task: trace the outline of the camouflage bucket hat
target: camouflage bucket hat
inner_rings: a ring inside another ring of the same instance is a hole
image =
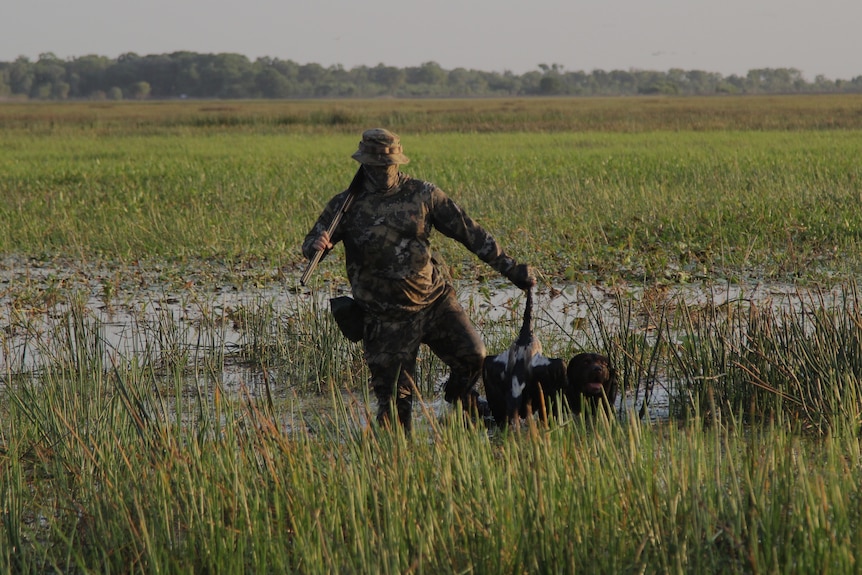
[[[364,131],[358,149],[351,157],[362,164],[379,166],[407,164],[410,160],[402,154],[402,147],[398,135],[381,128],[375,128]]]

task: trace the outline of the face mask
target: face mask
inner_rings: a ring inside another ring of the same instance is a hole
[[[389,190],[397,185],[399,177],[399,167],[396,163],[392,165],[380,166],[363,165],[367,179],[376,190]]]

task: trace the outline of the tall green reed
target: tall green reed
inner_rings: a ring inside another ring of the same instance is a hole
[[[161,432],[142,442],[134,433],[113,432],[110,452],[73,437],[69,449],[88,453],[89,469],[66,458],[64,478],[50,474],[44,486],[56,503],[43,521],[51,526],[43,538],[32,538],[25,528],[23,564],[92,571],[150,572],[291,570],[311,573],[339,571],[430,572],[471,570],[481,573],[551,571],[568,573],[640,570],[685,572],[849,568],[858,542],[855,468],[859,458],[858,441],[850,434],[818,441],[804,440],[775,424],[745,434],[740,426],[700,426],[696,416],[685,426],[645,426],[634,417],[621,422],[569,420],[547,429],[534,425],[519,432],[490,436],[453,418],[417,428],[412,440],[399,433],[374,432],[357,425],[349,408],[335,401],[332,416],[320,415],[320,433],[285,433],[252,402],[222,404],[219,434],[191,441],[188,431],[165,422]],[[61,462],[46,456],[39,465],[54,472]],[[34,508],[34,493],[22,494],[26,510]]]
[[[678,342],[671,347],[671,377],[679,382],[676,397],[682,406],[699,403],[702,410],[708,410],[718,416],[729,413],[747,414],[753,420],[775,417],[780,413],[803,428],[820,433],[825,433],[847,425],[858,429],[862,407],[862,390],[859,379],[861,350],[860,346],[858,294],[855,283],[848,283],[836,292],[817,291],[804,294],[778,307],[770,301],[756,303],[740,300],[719,305],[711,302],[700,308],[680,307],[682,323],[678,332],[668,335],[668,340]]]
[[[534,421],[519,432],[488,431],[468,425],[455,413],[439,418],[430,404],[418,407],[422,418],[412,437],[368,428],[367,398],[353,398],[328,385],[329,405],[322,410],[272,400],[249,389],[230,395],[219,382],[202,378],[191,394],[186,370],[157,370],[158,359],[131,361],[115,353],[102,360],[65,350],[107,348],[99,324],[69,313],[57,356],[30,381],[7,382],[3,424],[2,481],[3,517],[0,556],[10,568],[132,572],[247,571],[512,572],[555,570],[559,572],[649,570],[682,572],[848,568],[856,547],[859,448],[853,409],[830,412],[829,435],[798,435],[800,412],[792,402],[755,426],[743,425],[750,413],[722,395],[721,378],[681,380],[680,388],[701,395],[691,384],[710,380],[716,387],[712,404],[692,402],[687,421],[646,424],[633,413],[618,420],[565,418],[546,427]],[[767,349],[774,364],[787,361],[810,344],[810,325],[781,327],[756,313],[726,327],[719,306],[706,306],[700,320],[709,326],[681,347],[673,329],[649,339],[636,331],[683,317],[691,319],[695,311],[657,294],[620,308],[618,317],[632,327],[615,327],[595,311],[596,332],[577,334],[588,345],[608,341],[605,348],[636,379],[645,377],[666,350],[731,344],[742,326],[750,351],[749,372],[771,336],[780,344]],[[856,324],[849,303],[824,314],[815,323],[825,343],[847,339]],[[250,325],[270,325],[271,307],[262,304],[262,322]],[[702,366],[722,367],[713,355],[703,355]],[[548,337],[554,348],[574,343]],[[275,333],[260,326],[262,343]],[[520,303],[512,302],[512,323],[520,312]],[[777,400],[771,391],[757,405]],[[702,411],[723,409],[720,419]],[[794,351],[781,358],[781,344]]]

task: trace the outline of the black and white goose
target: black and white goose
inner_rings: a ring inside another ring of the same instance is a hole
[[[567,385],[566,364],[562,359],[547,358],[542,353],[542,347],[532,328],[532,309],[533,301],[532,289],[526,290],[526,302],[523,321],[518,337],[507,350],[499,354],[486,357],[483,366],[483,381],[490,409],[497,425],[519,424],[520,419],[537,412],[543,420],[550,413],[555,413]]]

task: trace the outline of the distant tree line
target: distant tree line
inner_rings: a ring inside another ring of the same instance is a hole
[[[432,60],[415,67],[401,68],[379,64],[373,67],[359,66],[348,70],[339,65],[326,67],[313,63],[305,64],[273,58],[259,58],[253,61],[242,55],[231,53],[208,54],[189,52],[175,52],[167,54],[141,56],[127,52],[115,59],[93,55],[62,60],[51,53],[41,54],[36,62],[22,56],[12,62],[0,62],[0,98],[51,100],[80,99],[153,99],[198,98],[238,99],[251,98],[296,98],[453,97],[527,96],[614,96],[648,94],[682,95],[841,92],[862,92],[862,75],[849,80],[833,80],[820,76],[808,82],[796,68],[751,69],[745,76],[721,74],[697,70],[671,69],[665,72],[640,70],[621,70],[565,71],[560,64],[538,64],[537,70],[518,75],[508,71],[501,73],[461,68],[446,70]]]

